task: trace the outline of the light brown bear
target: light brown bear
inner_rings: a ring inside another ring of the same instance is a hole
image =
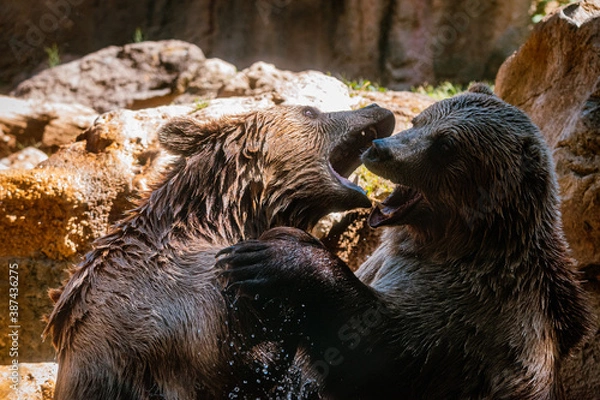
[[[265,340],[266,332],[252,313],[243,313],[243,305],[227,303],[219,285],[214,265],[216,252],[224,246],[256,237],[269,228],[286,225],[309,229],[328,212],[372,205],[363,191],[345,178],[360,164],[359,156],[373,139],[389,136],[394,128],[394,115],[388,110],[373,105],[356,111],[323,113],[313,107],[279,107],[204,123],[188,118],[174,119],[160,130],[159,137],[164,147],[179,156],[162,181],[125,220],[117,224],[110,234],[98,240],[62,290],[46,329],[57,349],[59,366],[55,394],[56,400],[174,399],[181,400],[226,398],[245,382],[244,394],[255,397],[270,397],[287,390],[279,385],[279,379],[286,374],[288,365],[277,342]]]

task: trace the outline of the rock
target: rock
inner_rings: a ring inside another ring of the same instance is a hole
[[[147,186],[145,182],[160,163],[160,151],[156,142],[156,129],[171,117],[187,113],[193,110],[188,106],[172,106],[139,111],[119,110],[99,116],[92,126],[82,134],[82,140],[60,150],[36,168],[31,170],[17,170],[0,173],[0,214],[4,228],[0,245],[0,256],[38,257],[40,253],[51,259],[64,260],[87,250],[90,241],[106,232],[108,224],[120,217],[125,209],[132,206],[132,198]],[[30,237],[27,241],[22,240],[23,235]]]
[[[52,400],[54,395],[55,380],[58,367],[56,363],[42,363],[38,364],[20,363],[17,370],[13,369],[10,365],[0,366],[0,398],[8,400]],[[13,379],[18,379],[17,388],[13,387]]]
[[[292,105],[312,105],[319,108],[323,111],[334,111],[348,109],[355,104],[350,97],[348,87],[338,80],[317,71],[307,71],[296,73],[277,69],[274,65],[263,62],[258,62],[240,72],[219,90],[219,97],[236,96],[244,96],[269,95],[275,104]]]
[[[24,100],[0,95],[0,129],[2,133],[0,137],[0,157],[5,157],[15,151],[18,147],[36,145],[45,150],[50,151],[56,150],[60,145],[74,142],[76,137],[84,130],[90,126],[98,114],[93,109],[77,104],[52,103],[36,100]]]
[[[373,229],[368,225],[367,220],[371,210],[355,210],[339,215],[333,215],[325,217],[315,228],[317,229],[327,228],[322,232],[312,232],[318,237],[329,250],[337,254],[353,271],[357,270],[364,261],[371,255],[378,245],[382,230]]]
[[[415,0],[413,1],[390,1],[383,18],[388,24],[382,26],[382,31],[388,30],[384,39],[378,43],[381,49],[380,60],[384,84],[388,87],[396,89],[404,89],[426,82],[432,83],[445,81],[458,82],[465,84],[472,80],[492,79],[501,63],[520,45],[526,36],[530,22],[529,17],[530,1],[516,0],[497,2],[488,2],[475,0],[443,1],[434,6]]]
[[[185,72],[181,75],[177,84],[179,92],[185,92],[185,95],[180,96],[175,100],[180,103],[184,103],[183,98],[193,99],[187,103],[192,103],[194,98],[210,99],[216,98],[223,87],[236,76],[237,68],[232,64],[216,58],[204,60],[204,63],[199,64],[196,69]]]
[[[578,265],[588,282],[586,288],[593,303],[593,314],[595,318],[591,337],[574,355],[566,360],[561,367],[560,374],[566,386],[566,399],[596,400],[600,391],[600,327],[600,261],[600,51],[600,3],[596,0],[584,0],[566,6],[553,13],[537,24],[524,45],[502,65],[497,76],[495,88],[497,94],[510,103],[524,110],[541,129],[553,151],[561,193],[564,231]]]
[[[129,44],[122,47],[112,46],[108,47],[77,60],[48,69],[21,83],[10,94],[20,98],[83,104],[100,112],[121,108],[138,109],[168,104],[179,94],[177,84],[179,77],[199,68],[206,58],[197,46],[177,40],[168,40],[157,42],[145,42]]]
[[[38,149],[34,147],[27,147],[27,148],[12,154],[6,158],[0,159],[0,169],[32,169],[40,163],[48,158],[47,154]]]
[[[158,40],[176,37],[199,46],[206,53],[245,68],[261,59],[292,71],[315,69],[345,76],[350,79],[365,77],[394,89],[405,89],[428,82],[433,83],[448,80],[466,83],[473,80],[492,79],[501,62],[523,42],[531,22],[529,14],[531,0],[509,0],[492,2],[480,0],[470,0],[425,2],[417,0],[380,0],[365,2],[346,0],[332,2],[279,0],[200,2],[143,0],[125,5],[109,2],[91,2],[69,0],[40,3],[34,0],[23,0],[6,4],[0,17],[6,19],[0,32],[0,45],[5,56],[0,61],[0,80],[8,82],[25,69],[30,71],[49,57],[44,50],[56,43],[62,60],[64,53],[87,54],[105,46],[130,42],[137,29],[147,39]]]
[[[524,110],[540,128],[554,152],[561,189],[564,230],[574,256],[580,265],[600,264],[600,55],[600,3],[592,0],[568,5],[547,17],[536,26],[526,43],[504,63],[498,74],[495,89],[498,95],[510,103]]]

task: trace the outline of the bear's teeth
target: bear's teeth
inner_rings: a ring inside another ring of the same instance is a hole
[[[386,217],[391,215],[392,213],[393,215],[393,210],[391,213],[389,207],[379,202],[376,202],[375,204],[377,208],[378,208],[382,215],[386,216]]]

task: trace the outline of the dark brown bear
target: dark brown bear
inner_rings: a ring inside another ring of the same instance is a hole
[[[239,311],[241,318],[233,318],[230,313],[238,304],[227,304],[218,284],[214,265],[216,252],[224,246],[256,237],[269,228],[286,224],[307,230],[328,212],[372,205],[363,192],[344,177],[360,164],[359,156],[375,138],[390,136],[394,126],[394,117],[390,111],[374,105],[355,111],[324,114],[311,107],[280,107],[204,123],[188,118],[172,120],[158,132],[160,140],[167,149],[180,156],[161,183],[137,208],[108,235],[98,240],[66,284],[51,316],[46,332],[52,334],[59,365],[55,394],[56,400],[127,399],[224,399],[240,390],[254,397],[268,397],[287,389],[276,382],[287,366],[277,343],[262,341],[265,334],[252,314]]]
[[[588,328],[586,299],[569,260],[561,228],[557,187],[551,156],[539,132],[524,113],[500,100],[485,86],[477,85],[469,92],[434,104],[414,119],[412,128],[389,138],[375,140],[362,159],[369,169],[397,183],[397,189],[370,214],[372,227],[388,226],[380,246],[355,275],[337,258],[306,233],[288,228],[278,228],[264,234],[262,240],[246,242],[225,250],[220,262],[227,269],[231,285],[249,296],[260,292],[260,299],[278,296],[301,307],[306,317],[302,332],[306,337],[300,348],[308,357],[304,370],[321,380],[321,393],[327,397],[342,399],[556,399],[562,396],[556,377],[559,364],[580,341]]]

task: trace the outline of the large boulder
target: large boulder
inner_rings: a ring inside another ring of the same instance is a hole
[[[184,104],[194,103],[201,104],[219,97],[265,95],[275,104],[311,104],[325,111],[348,109],[355,103],[349,96],[348,87],[337,79],[317,71],[292,72],[278,69],[272,64],[258,62],[238,73],[235,66],[219,59],[206,59],[198,47],[184,42],[169,40],[158,42],[142,42],[121,47],[111,46],[69,63],[45,70],[20,84],[11,94],[24,99],[37,100],[37,104],[44,102],[55,102],[76,103],[91,107],[100,112],[121,108],[136,109],[166,105],[171,103]],[[52,144],[52,135],[46,140]]]
[[[46,151],[56,150],[58,146],[65,144],[72,143],[79,134],[90,126],[98,114],[94,109],[78,104],[57,103],[39,100],[24,100],[6,96],[0,96],[0,157],[5,157],[23,147],[34,145]]]
[[[600,3],[596,0],[585,0],[567,6],[549,16],[537,25],[526,43],[502,65],[496,80],[495,92],[506,101],[524,110],[540,128],[554,152],[561,189],[564,230],[575,257],[581,266],[600,264],[600,54]]]
[[[74,61],[45,70],[18,85],[10,94],[16,97],[46,101],[78,103],[95,109],[101,113],[118,108],[138,109],[167,104],[179,94],[177,85],[180,77],[197,70],[205,60],[203,52],[196,45],[176,40],[167,40],[159,42],[146,42],[129,44],[121,47],[111,46]]]
[[[553,150],[561,193],[564,231],[578,265],[588,282],[586,286],[592,300],[594,323],[590,338],[575,355],[564,362],[560,373],[564,380],[568,399],[595,400],[600,392],[600,292],[600,38],[600,3],[596,0],[584,0],[567,6],[548,16],[537,25],[524,45],[502,65],[497,76],[495,90],[499,96],[528,113],[541,130]]]
[[[220,96],[247,96],[263,94],[270,94],[275,104],[311,104],[325,111],[331,111],[335,109],[346,109],[350,107],[348,88],[338,80],[316,71],[307,71],[296,73],[278,69],[275,65],[262,62],[258,62],[239,73],[220,90]]]

